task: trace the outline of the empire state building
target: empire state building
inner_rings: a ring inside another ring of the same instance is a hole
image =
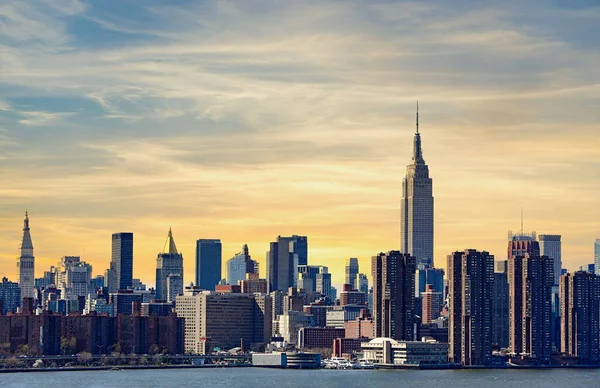
[[[429,169],[423,158],[419,128],[419,116],[417,103],[416,124],[416,132],[414,136],[412,163],[407,166],[406,175],[403,180],[401,206],[401,252],[410,254],[416,258],[416,264],[427,264],[433,267],[434,225],[434,199],[432,193],[432,180],[429,176]]]

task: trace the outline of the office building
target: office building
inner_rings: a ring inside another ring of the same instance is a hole
[[[425,292],[421,294],[422,301],[421,324],[430,324],[434,320],[439,317],[442,306],[441,302],[442,302],[441,292],[436,292],[431,284],[427,284]]]
[[[375,324],[375,337],[388,337],[398,340],[413,340],[414,328],[414,305],[415,271],[416,267],[415,258],[408,254],[397,251],[390,251],[386,253],[381,253],[372,258],[373,300],[373,312]]]
[[[417,298],[421,297],[421,295],[426,289],[426,285],[430,284],[435,292],[440,292],[440,302],[444,301],[443,300],[444,294],[444,278],[445,274],[443,269],[424,266],[418,267],[415,273],[415,297]]]
[[[141,303],[145,302],[142,293],[136,293],[132,290],[119,290],[115,293],[109,294],[109,304],[113,305],[114,313],[116,315],[122,314],[127,315],[138,313],[140,311],[136,311],[136,306],[139,305],[141,309]]]
[[[298,341],[298,334],[301,329],[307,327],[314,327],[314,317],[302,311],[286,311],[283,315],[279,315],[276,322],[274,322],[273,326],[278,328],[278,333],[283,339],[283,340],[289,344],[297,345]]]
[[[244,245],[241,251],[239,252],[227,261],[227,283],[231,285],[238,285],[240,281],[245,280],[248,274],[253,275],[259,275],[259,265],[257,261],[251,259],[249,252],[248,246]]]
[[[92,276],[92,266],[89,264],[81,261],[79,256],[63,256],[60,263],[58,265],[56,275],[56,285],[61,291],[61,298],[67,300],[75,300],[79,297],[85,297],[91,292],[90,288]]]
[[[178,252],[173,236],[171,228],[169,228],[167,239],[162,252],[157,255],[156,282],[156,298],[170,302],[174,302],[175,296],[183,293],[183,258],[182,254]]]
[[[8,313],[14,313],[18,310],[16,309],[21,306],[21,291],[18,283],[9,281],[5,276],[0,284],[0,315],[5,315]]]
[[[546,256],[553,260],[554,266],[554,285],[558,285],[562,267],[561,240],[561,235],[540,234],[538,237],[540,248],[540,253],[542,256]]]
[[[443,365],[448,363],[448,344],[431,341],[396,341],[390,338],[382,338],[380,337],[361,344],[364,359],[379,364],[414,365],[414,366],[425,365]]]
[[[327,267],[307,265],[298,265],[297,268],[297,277],[298,275],[296,286],[297,289],[307,293],[313,293],[317,292],[317,278],[318,274],[328,271]]]
[[[196,243],[196,285],[204,290],[215,290],[215,286],[219,283],[222,278],[221,270],[222,262],[222,247],[221,240],[217,239],[199,239]]]
[[[354,288],[359,291],[363,293],[367,296],[369,292],[369,283],[368,278],[366,274],[361,273],[357,275],[356,281],[354,284]]]
[[[185,326],[185,352],[195,354],[210,354],[215,348],[226,350],[241,346],[259,346],[267,342],[270,338],[265,338],[270,326],[264,322],[271,319],[268,307],[271,303],[269,297],[235,293],[219,294],[208,291],[200,291],[196,289],[186,289],[182,295],[176,297],[176,312],[178,317],[184,318]]]
[[[536,241],[537,235],[535,231],[528,233],[523,233],[521,230],[519,233],[513,234],[511,230],[508,233],[508,238],[507,259],[516,256],[523,256],[529,254],[536,256],[540,256],[541,252],[540,245],[538,241]]]
[[[560,279],[561,321],[561,351],[570,356],[577,357],[580,364],[585,365],[598,365],[600,361],[600,276],[585,272],[575,272],[577,273],[563,275]]]
[[[303,327],[299,329],[298,338],[298,348],[300,349],[331,348],[335,339],[341,338],[345,338],[345,328],[323,327]]]
[[[267,254],[267,277],[270,292],[277,290],[285,291],[290,287],[295,287],[297,283],[299,265],[307,265],[308,249],[307,237],[294,235],[290,237],[284,237],[278,236],[277,241],[270,243],[270,248]]]
[[[509,307],[509,345],[512,353],[535,360],[539,364],[549,364],[552,348],[551,330],[552,322],[552,288],[554,281],[554,265],[551,259],[546,256],[539,256],[537,252],[531,253],[521,253],[508,259]]]
[[[104,279],[104,287],[106,287],[108,292],[111,293],[117,292],[118,288],[117,278],[117,274],[113,263],[111,263],[109,269],[105,270]]]
[[[366,338],[374,338],[374,324],[373,319],[371,315],[367,310],[363,309],[357,318],[353,320],[349,320],[344,323],[344,327],[346,335],[345,339],[346,338],[353,338],[357,339]]]
[[[328,271],[328,267],[321,266],[319,274],[316,275],[316,287],[315,291],[318,293],[327,297],[333,302],[336,298],[336,291],[332,284],[331,275]]]
[[[20,256],[17,263],[17,271],[18,283],[21,290],[21,297],[34,297],[35,275],[35,260],[33,252],[34,250],[30,232],[28,212],[26,211],[25,215],[22,240],[20,248]]]
[[[594,265],[596,273],[596,274],[600,275],[600,239],[596,239],[594,245]]]
[[[133,286],[133,233],[122,232],[112,234],[112,252],[111,269],[115,270],[116,290],[125,290]],[[115,288],[110,283],[110,277],[109,280],[109,288]]]
[[[448,256],[448,294],[449,304],[448,308],[449,324],[448,332],[449,338],[449,359],[451,363],[459,363],[465,365],[489,365],[492,352],[492,293],[494,277],[494,256],[485,251],[479,251],[472,249],[468,249],[462,252],[458,251]]]
[[[359,266],[358,259],[356,258],[349,258],[345,267],[345,284],[348,284],[355,285],[357,276],[358,276],[359,270]]]
[[[361,305],[366,307],[367,301],[367,295],[364,293],[352,288],[351,284],[344,284],[339,296],[340,304],[341,306],[350,305]]]
[[[507,261],[496,261],[496,270],[494,274],[494,282],[492,288],[492,345],[496,348],[502,349],[509,347],[509,292],[507,266],[502,264],[507,264]],[[497,264],[501,262],[501,266]]]
[[[402,187],[401,212],[401,243],[400,248],[402,252],[407,253],[416,258],[416,263],[425,262],[433,266],[434,252],[434,201],[432,187],[432,180],[429,176],[429,169],[423,157],[419,127],[419,115],[417,106],[416,123],[416,132],[414,136],[412,163],[406,167],[406,175],[403,180]]]
[[[251,294],[257,293],[266,294],[268,293],[268,283],[266,279],[260,278],[258,274],[247,274],[247,278],[241,281],[240,282],[240,293]]]
[[[331,306],[331,308],[326,310],[326,327],[344,328],[346,322],[353,321],[359,317],[364,310],[365,306],[361,305],[347,305],[343,306]]]

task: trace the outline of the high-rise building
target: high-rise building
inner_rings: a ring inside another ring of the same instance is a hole
[[[354,286],[357,277],[359,272],[359,266],[358,259],[356,258],[349,258],[345,267],[345,284],[350,284]]]
[[[406,175],[403,180],[401,206],[401,251],[409,254],[416,258],[417,263],[423,261],[433,264],[434,252],[434,201],[432,187],[432,180],[429,176],[429,169],[423,157],[419,127],[419,117],[417,104],[416,131],[414,138],[412,163],[407,166]]]
[[[316,275],[316,287],[315,292],[322,294],[329,298],[331,302],[335,301],[337,294],[336,288],[332,286],[332,280],[331,275],[328,271],[328,267],[322,266],[321,265],[319,274]]]
[[[466,365],[489,365],[492,349],[492,289],[494,278],[494,256],[485,251],[478,251],[471,248],[461,252],[457,251],[448,256],[447,270],[448,274],[449,324],[448,330],[449,340],[449,358],[450,362]]]
[[[242,345],[249,347],[253,344],[261,345],[269,341],[270,329],[267,321],[271,319],[269,308],[271,304],[270,296],[262,295],[254,295],[234,293],[218,294],[207,291],[200,291],[186,288],[183,295],[177,296],[176,301],[176,315],[185,319],[185,352],[195,354],[206,354],[212,352],[216,348],[227,350]]]
[[[133,285],[133,233],[126,232],[112,234],[112,252],[111,269],[114,269],[116,276],[116,280],[117,290],[125,290],[129,288]]]
[[[30,233],[28,212],[26,211],[25,215],[22,241],[20,249],[21,253],[17,263],[17,271],[18,283],[21,290],[21,298],[32,298],[34,293],[35,279],[34,273],[35,265],[35,259],[33,253],[34,250]]]
[[[507,348],[509,345],[509,296],[507,260],[496,261],[494,277],[494,281],[492,289],[492,343],[494,347],[501,348]]]
[[[108,288],[107,289],[108,293],[113,293],[117,292],[118,288],[117,279],[117,274],[113,263],[110,263],[110,268],[105,271],[104,278],[104,286]]]
[[[579,358],[579,362],[584,365],[597,365],[600,361],[600,276],[585,272],[575,272],[577,273],[563,275],[560,279],[561,321],[561,352]]]
[[[414,336],[414,279],[416,266],[414,257],[408,254],[397,251],[391,251],[372,257],[373,303],[373,311],[375,326],[375,337],[387,337],[403,341],[412,341]]]
[[[317,278],[320,273],[327,273],[328,271],[327,267],[319,266],[303,265],[299,265],[297,270],[298,272],[298,277],[296,285],[298,290],[302,290],[307,293],[312,293],[317,292]]]
[[[441,292],[436,292],[431,284],[427,284],[425,292],[422,293],[422,303],[421,324],[430,324],[434,320],[438,318],[440,314],[441,308]]]
[[[56,275],[56,287],[61,290],[61,298],[67,300],[75,300],[81,297],[85,297],[89,295],[92,275],[92,267],[90,264],[81,261],[79,256],[64,256],[58,265]]]
[[[542,234],[538,236],[540,248],[540,254],[543,256],[547,256],[553,260],[554,266],[554,284],[557,285],[559,284],[559,279],[561,272],[562,265],[561,252],[561,235],[556,235]]]
[[[554,265],[551,259],[546,256],[539,256],[538,252],[528,253],[519,252],[519,254],[508,259],[509,307],[509,344],[511,352],[535,359],[539,364],[545,364],[549,362],[552,350],[552,288],[554,280]]]
[[[424,267],[419,268],[415,271],[415,297],[420,297],[421,293],[425,292],[427,284],[431,284],[435,292],[440,292],[440,297],[444,298],[443,297],[444,293],[444,276],[445,274],[443,269],[438,268]]]
[[[222,278],[221,272],[222,260],[222,245],[220,239],[199,239],[196,243],[196,285],[202,289],[214,291],[216,286]]]
[[[242,250],[233,257],[227,261],[227,283],[231,285],[238,285],[239,282],[246,279],[247,274],[259,274],[259,265],[257,261],[251,259],[248,247],[246,244],[242,248]]]
[[[5,315],[10,312],[11,313],[16,313],[17,308],[21,306],[21,291],[18,283],[9,281],[5,276],[0,283],[0,315]]]
[[[171,228],[170,227],[163,252],[157,255],[156,284],[156,298],[162,300],[169,302],[174,302],[174,296],[178,295],[183,293],[183,255],[177,251]],[[171,276],[170,289],[167,284],[168,278]],[[170,291],[170,296],[168,291]]]
[[[278,236],[277,241],[270,243],[270,248],[267,254],[267,278],[270,291],[280,290],[285,291],[290,287],[295,287],[297,283],[299,265],[307,265],[308,250],[307,237],[294,235],[290,237],[284,237]]]
[[[354,288],[359,291],[365,294],[366,295],[368,295],[369,291],[369,285],[368,278],[366,274],[361,273],[357,275],[356,281],[354,284]]]
[[[519,233],[513,234],[511,230],[508,233],[508,240],[507,259],[516,256],[523,256],[528,253],[537,256],[541,255],[540,245],[538,241],[536,241],[536,232],[528,233],[523,233],[521,230]]]
[[[594,244],[594,262],[596,274],[600,275],[600,239],[596,239],[595,243]]]

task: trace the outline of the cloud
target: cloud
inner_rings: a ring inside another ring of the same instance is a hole
[[[164,240],[164,224],[179,223],[186,257],[192,257],[193,239],[203,235],[221,235],[235,252],[247,239],[256,246],[258,258],[274,235],[289,233],[309,233],[315,261],[340,269],[345,256],[359,256],[365,266],[370,254],[397,246],[399,184],[411,152],[415,100],[420,100],[425,157],[431,167],[436,197],[436,257],[440,263],[449,249],[464,249],[466,244],[503,253],[505,231],[519,220],[509,212],[524,205],[535,223],[565,234],[565,255],[573,264],[588,261],[585,242],[596,237],[598,174],[600,158],[596,149],[600,76],[596,68],[600,55],[579,27],[597,21],[598,9],[566,9],[526,2],[515,6],[498,2],[475,5],[460,0],[449,7],[445,2],[363,1],[343,2],[160,2],[145,3],[23,2],[1,6],[3,35],[0,39],[0,92],[1,202],[6,203],[2,219],[6,238],[0,246],[10,246],[15,223],[24,205],[39,209],[44,234],[64,219],[98,262],[107,258],[106,248],[91,238],[118,228],[135,228],[141,242],[140,257],[153,256],[152,239]],[[75,243],[57,235],[45,234],[62,242],[43,254],[51,257]],[[0,261],[12,255],[0,250]],[[44,236],[40,247],[52,240]]]

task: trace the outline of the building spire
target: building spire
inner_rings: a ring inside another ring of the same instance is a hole
[[[423,157],[421,144],[421,140],[419,130],[419,119],[418,102],[417,100],[416,123],[416,132],[414,137],[413,152],[413,157],[412,159],[414,164],[425,164]]]
[[[178,254],[178,253],[175,242],[173,236],[171,226],[169,229],[167,240],[165,243],[165,248],[168,244],[168,251],[165,253],[172,254]],[[162,249],[164,251],[167,249]]]
[[[25,215],[23,231],[23,235],[21,247],[21,250],[25,249],[26,250],[31,249],[32,251],[33,247],[30,232],[29,221],[28,212],[26,209]]]

